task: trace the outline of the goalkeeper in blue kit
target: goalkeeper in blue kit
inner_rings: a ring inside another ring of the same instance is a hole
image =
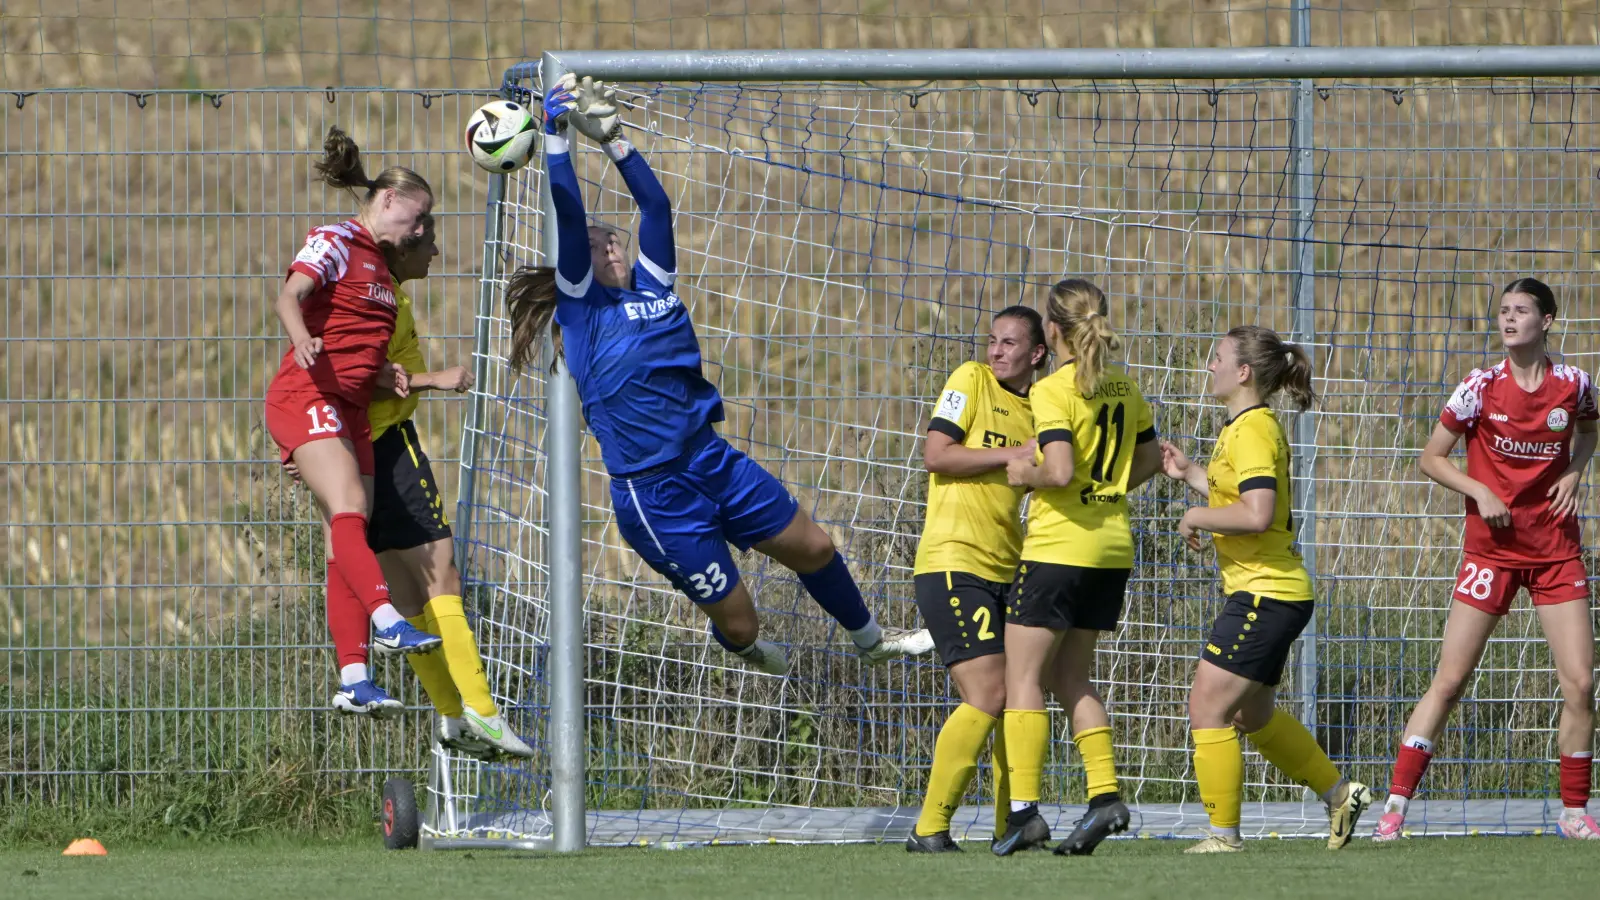
[[[676,258],[670,201],[644,157],[625,140],[608,90],[569,76],[544,98],[545,157],[559,240],[556,267],[522,267],[511,279],[506,296],[513,330],[512,365],[520,369],[531,359],[536,341],[550,322],[581,399],[584,418],[600,446],[620,533],[643,560],[697,604],[711,620],[714,640],[752,667],[772,675],[787,675],[790,661],[782,647],[761,637],[754,603],[735,566],[728,544],[759,551],[796,572],[808,594],[849,633],[859,655],[871,664],[932,649],[927,631],[885,633],[866,606],[841,554],[777,479],[717,434],[713,424],[724,419],[721,396],[703,374],[698,340],[687,309],[675,293]],[[630,265],[615,232],[588,224],[579,182],[569,153],[568,123],[596,140],[614,163],[639,208],[638,259]]]

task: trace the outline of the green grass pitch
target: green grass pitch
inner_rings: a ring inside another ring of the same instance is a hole
[[[1382,847],[1362,840],[1335,854],[1313,840],[1250,842],[1244,854],[1186,858],[1181,852],[1188,841],[1110,841],[1091,858],[1061,858],[1043,852],[996,860],[979,844],[960,855],[912,856],[896,845],[719,847],[683,850],[605,849],[569,856],[504,852],[385,852],[376,840],[114,847],[106,858],[62,858],[59,849],[0,850],[0,897],[44,900],[93,897],[185,899],[196,898],[332,898],[572,898],[851,897],[866,900],[949,897],[1074,897],[1200,900],[1247,898],[1444,898],[1458,900],[1594,896],[1600,881],[1600,848],[1551,838],[1416,839]]]

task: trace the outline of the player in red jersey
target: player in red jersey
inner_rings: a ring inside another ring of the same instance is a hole
[[[1473,370],[1449,399],[1420,460],[1425,475],[1467,498],[1464,559],[1454,581],[1453,597],[1434,680],[1408,719],[1385,809],[1373,839],[1391,841],[1401,835],[1406,807],[1427,766],[1447,718],[1460,699],[1490,637],[1520,588],[1528,588],[1555,663],[1563,700],[1558,736],[1562,813],[1557,829],[1563,837],[1600,840],[1600,826],[1586,811],[1591,787],[1593,638],[1586,570],[1582,561],[1576,507],[1579,481],[1597,446],[1596,395],[1588,374],[1572,366],[1552,363],[1546,356],[1546,337],[1557,312],[1552,289],[1534,278],[1521,278],[1504,288],[1497,319],[1507,358],[1490,368]],[[1447,456],[1465,436],[1467,465],[1464,473]]]
[[[292,460],[321,507],[327,532],[327,615],[341,669],[341,686],[332,703],[337,710],[358,714],[393,715],[404,707],[370,682],[367,670],[366,642],[369,620],[375,628],[372,644],[380,652],[424,652],[440,646],[440,638],[417,630],[392,606],[383,572],[366,539],[375,460],[365,411],[382,372],[386,385],[403,397],[407,391],[406,374],[385,362],[395,324],[396,302],[383,250],[422,236],[434,197],[422,176],[404,167],[388,167],[374,180],[365,175],[356,143],[337,127],[330,129],[317,170],[326,185],[363,192],[356,218],[312,229],[291,267],[274,306],[292,343],[266,395],[266,424],[285,461]]]

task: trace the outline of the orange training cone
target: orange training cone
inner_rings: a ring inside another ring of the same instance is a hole
[[[107,852],[103,845],[97,840],[92,838],[82,838],[73,841],[63,852],[63,856],[106,856]]]

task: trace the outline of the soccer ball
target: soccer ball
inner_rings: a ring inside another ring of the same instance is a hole
[[[487,171],[498,174],[509,173],[527,164],[533,154],[536,125],[534,118],[528,109],[519,103],[505,100],[494,100],[482,106],[473,113],[466,126],[465,137],[467,148],[475,163]]]

